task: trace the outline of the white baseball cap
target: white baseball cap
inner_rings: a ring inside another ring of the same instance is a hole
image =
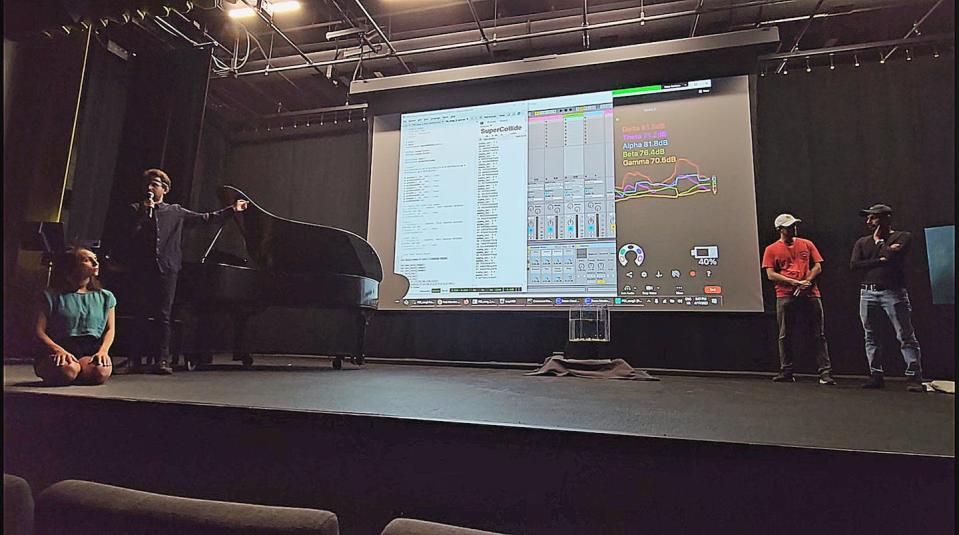
[[[784,213],[776,217],[774,223],[775,228],[788,227],[796,223],[801,222],[801,220],[788,213]]]

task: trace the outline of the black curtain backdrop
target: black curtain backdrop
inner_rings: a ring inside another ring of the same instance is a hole
[[[821,283],[831,352],[837,370],[862,371],[865,363],[858,312],[858,277],[847,268],[853,242],[869,232],[857,210],[882,201],[895,209],[893,227],[914,233],[914,248],[907,260],[907,280],[914,309],[913,319],[923,351],[924,367],[929,374],[951,378],[955,372],[955,351],[954,305],[933,305],[923,228],[955,223],[955,86],[953,61],[925,57],[909,62],[871,63],[837,72],[826,70],[760,78],[758,103],[759,161],[757,190],[761,233],[769,240],[776,238],[771,222],[778,212],[791,212],[804,220],[799,233],[815,242],[826,259]],[[883,355],[890,372],[899,373],[905,369],[900,355]],[[890,347],[897,347],[890,325],[885,335]],[[766,301],[768,307],[775,302],[771,291]]]
[[[87,42],[86,34],[77,33],[56,41],[18,42],[13,57],[5,58],[5,117],[3,169],[3,330],[4,356],[18,356],[30,352],[34,340],[32,333],[37,295],[46,283],[47,271],[41,264],[39,253],[21,249],[24,221],[57,221],[68,162]]]
[[[78,244],[101,239],[112,187],[115,168],[121,143],[132,69],[129,63],[106,49],[106,40],[98,36],[91,42],[84,79],[83,96],[77,128],[73,178],[68,187],[68,201],[64,211],[65,236],[69,242]]]
[[[814,240],[825,258],[821,281],[828,336],[835,373],[862,374],[867,370],[858,315],[858,278],[847,267],[853,241],[867,232],[857,210],[880,201],[896,208],[895,227],[914,232],[915,246],[908,261],[908,278],[926,374],[935,378],[955,376],[954,305],[932,305],[923,228],[954,223],[954,69],[951,58],[929,58],[759,78],[756,85],[756,174],[760,250],[777,238],[772,222],[777,213],[790,212],[804,220],[800,235]],[[213,162],[200,182],[206,207],[215,206],[210,185],[234,182],[276,215],[336,226],[364,234],[369,192],[368,138],[364,132],[234,146],[221,132],[216,142],[204,143],[202,161]],[[624,358],[634,366],[707,370],[770,371],[777,369],[775,303],[770,283],[766,282],[766,311],[758,314],[684,313],[613,313],[611,342],[600,351],[606,356]],[[566,316],[561,313],[530,313],[380,312],[375,315],[367,340],[368,356],[475,361],[538,362],[566,343]],[[248,339],[253,351],[322,354],[346,351],[350,348],[352,323],[340,312],[274,310],[255,318]],[[800,372],[815,372],[815,361],[801,346],[796,358]],[[886,355],[887,373],[898,374],[905,370],[900,355]],[[220,246],[245,257],[238,235],[232,235]]]
[[[109,205],[101,208],[101,218],[105,218],[102,235],[107,252],[116,241],[116,225],[118,210],[123,210],[126,205],[142,198],[142,174],[145,169],[154,167],[164,169],[171,178],[172,188],[164,202],[185,204],[189,207],[195,166],[203,121],[210,60],[209,52],[190,50],[171,51],[147,49],[139,52],[128,66],[128,95],[125,107],[111,109],[104,113],[117,113],[122,119],[122,130],[111,172],[101,177],[110,185]]]
[[[196,186],[193,192],[193,210],[208,211],[222,206],[216,194],[219,186],[226,184],[238,187],[263,209],[279,217],[340,228],[365,236],[367,227],[369,190],[368,123],[360,120],[348,124],[326,127],[299,127],[294,134],[289,126],[285,131],[262,132],[262,141],[237,143],[231,141],[231,133],[209,121],[204,129],[197,161]],[[286,352],[304,354],[322,354],[354,346],[353,320],[347,312],[272,308],[250,320],[248,342],[255,352]],[[232,324],[226,314],[206,319],[201,334],[190,328],[184,334],[187,349],[198,347],[226,350],[232,338]],[[211,224],[187,228],[184,237],[184,262],[198,262],[219,229]],[[248,258],[242,236],[235,225],[227,224],[216,242],[215,251]],[[189,320],[192,312],[182,308],[177,314]],[[195,343],[197,335],[203,337],[203,342]]]

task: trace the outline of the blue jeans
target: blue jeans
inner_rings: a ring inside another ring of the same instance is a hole
[[[891,321],[901,348],[901,353],[907,366],[906,376],[921,377],[920,347],[911,322],[911,306],[907,290],[903,289],[870,290],[862,289],[860,296],[860,315],[865,334],[865,350],[871,373],[883,373],[882,363],[876,361],[876,354],[879,347],[879,341],[876,330],[883,314]]]

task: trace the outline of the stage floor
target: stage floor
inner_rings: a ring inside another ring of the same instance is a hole
[[[209,368],[192,372],[178,371],[172,376],[120,375],[101,386],[41,387],[28,364],[4,365],[4,391],[142,401],[361,415],[392,418],[534,428],[608,434],[859,451],[915,454],[955,458],[955,403],[953,395],[930,392],[919,394],[906,392],[903,381],[888,380],[886,390],[869,391],[858,388],[864,379],[838,378],[838,386],[821,386],[812,378],[793,384],[772,383],[768,377],[745,378],[662,375],[658,382],[524,376],[524,370],[369,363],[359,368],[345,363],[342,370],[331,370],[329,359],[259,355],[249,371],[221,356]]]

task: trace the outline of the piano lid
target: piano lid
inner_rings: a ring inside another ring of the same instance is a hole
[[[346,230],[310,223],[295,221],[275,216],[261,207],[238,188],[226,184],[217,190],[221,200],[232,205],[238,198],[250,201],[246,211],[234,213],[234,217],[244,237],[247,249],[254,263],[261,269],[270,271],[307,274],[319,272],[362,276],[382,281],[383,273],[380,261],[373,247],[362,237]]]

